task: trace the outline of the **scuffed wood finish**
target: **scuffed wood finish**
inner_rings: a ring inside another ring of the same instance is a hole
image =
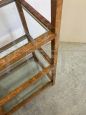
[[[0,8],[11,3],[15,1],[16,0],[0,0]]]
[[[0,115],[9,115],[11,114],[27,103],[29,101],[35,96],[42,90],[46,87],[52,83],[55,84],[56,70],[57,61],[58,51],[59,42],[60,28],[61,22],[62,6],[63,0],[51,0],[51,23],[38,12],[30,5],[24,0],[0,0],[0,7],[4,6],[15,1],[19,14],[23,26],[25,33],[24,37],[25,35],[27,38],[29,43],[28,43],[15,51],[11,53],[3,58],[0,59],[0,71],[2,72],[9,66],[7,65],[11,65],[18,61],[20,60],[30,53],[32,53],[35,60],[41,67],[43,70],[41,71],[30,79],[31,80],[28,80],[24,83],[19,86],[15,89],[11,91],[5,96],[0,99]],[[46,85],[41,88],[36,92],[32,94],[29,98],[25,99],[25,100],[14,107],[8,112],[7,113],[3,110],[3,106],[8,102],[14,98],[16,98],[14,97],[23,91],[23,90],[32,85],[36,82],[43,77],[45,76],[43,75],[48,75],[48,76],[50,80]],[[36,21],[37,21],[44,27],[48,30],[50,31],[44,34],[40,36],[34,40],[33,39],[30,35],[29,31],[25,18],[23,11],[23,8],[30,13],[30,15],[34,17]],[[49,63],[48,67],[45,67],[40,61],[37,57],[35,53],[35,50],[38,50],[42,55],[47,62],[49,62]],[[47,54],[44,50],[43,50],[41,46],[45,44],[50,41],[51,41],[51,59]],[[8,44],[7,45],[0,48],[0,53],[4,50],[5,50],[13,46],[13,44],[12,42]],[[18,67],[25,63],[25,59],[23,63],[22,63],[18,66],[14,68],[11,66],[11,73],[14,69],[16,72],[17,67]],[[18,43],[26,38],[18,38],[20,39],[15,40],[15,43]],[[51,74],[49,73],[50,71],[51,73]]]
[[[25,56],[30,53],[35,51],[35,50],[39,48],[46,43],[54,39],[55,35],[51,32],[48,32],[39,37],[34,40],[35,45],[34,45],[31,43],[29,43],[24,46],[23,46],[17,50],[12,53],[1,59],[0,58],[0,63],[1,67],[0,65],[0,71],[1,71],[6,68],[9,64],[12,64]]]
[[[51,0],[51,23],[53,26],[53,27],[52,31],[55,32],[55,26],[56,22],[55,24],[56,20],[56,14],[57,4],[57,0]],[[59,1],[60,0],[58,0],[58,1]]]
[[[53,84],[55,84],[56,72],[57,59],[58,55],[58,51],[59,43],[60,29],[61,22],[62,8],[63,0],[59,0],[55,1],[57,0],[52,0],[52,9],[50,10],[54,11],[52,12],[52,25],[53,24],[55,29],[53,30],[56,36],[55,39],[54,38],[51,42],[51,51],[52,59],[52,63],[54,66],[54,68],[52,72],[52,78],[53,76],[52,80],[53,78]],[[56,8],[53,8],[54,4]],[[53,12],[57,12],[54,14],[53,13]],[[55,4],[56,2],[56,6]]]

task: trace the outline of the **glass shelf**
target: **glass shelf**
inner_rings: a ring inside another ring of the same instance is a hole
[[[24,35],[24,30],[22,26],[22,24],[20,20],[20,18],[18,14],[18,12],[14,1],[13,4],[12,2],[10,6],[10,4],[5,6],[6,7],[2,7],[0,10],[0,15],[4,10],[5,15],[7,16],[8,20],[7,24],[0,19],[0,20],[2,23],[2,29],[0,29],[0,36],[4,39],[0,39],[0,48],[11,42],[14,42],[14,46],[15,44],[14,40],[15,40],[23,35]],[[23,9],[24,13],[28,28],[29,28],[29,32],[33,39],[34,37],[34,39],[45,33],[49,31],[45,26],[41,23],[29,12],[26,11],[28,10]],[[9,17],[9,15],[6,15],[10,9],[12,11],[9,13],[13,13],[13,15]],[[11,18],[14,19],[14,23],[13,24],[13,20],[10,20]],[[9,28],[7,26],[8,22],[9,24]],[[7,34],[6,35],[6,36],[3,35]],[[9,29],[9,31],[7,30]],[[1,52],[1,48],[0,50]]]
[[[5,78],[0,81],[0,99],[5,96],[10,92],[15,89],[19,86],[25,82],[30,79],[41,70],[43,69],[39,66],[40,65],[36,63],[32,57],[31,60],[30,58],[27,62],[26,60],[26,63],[22,64],[23,65],[18,68],[17,69],[17,70],[10,73],[7,73],[9,74],[5,76]],[[26,89],[24,90],[20,93],[14,98],[6,104],[4,106],[5,111],[9,111],[11,109],[16,105],[22,101],[26,98],[30,96],[35,92],[38,90],[44,85],[49,82],[50,82],[50,80],[47,76],[47,75],[45,76]]]
[[[6,43],[3,42],[7,41],[7,38],[3,40],[2,38],[2,41],[0,43],[0,59],[11,53],[21,47],[29,43],[30,42],[32,41],[28,41],[28,37],[25,35],[22,36],[18,38],[14,38],[14,39],[15,40],[11,39]],[[32,24],[28,24],[29,26],[29,31],[32,38],[35,39],[39,37],[39,36],[44,34],[48,32],[49,31],[44,28],[42,28],[44,27],[33,18],[35,17],[33,17],[29,14],[27,14],[26,10],[25,12],[26,18],[28,21],[29,19],[31,23],[32,21]],[[34,32],[33,30],[32,26],[33,27],[34,26],[38,29],[34,29]],[[26,22],[29,23],[29,21]],[[5,46],[2,45],[3,43],[4,45]]]

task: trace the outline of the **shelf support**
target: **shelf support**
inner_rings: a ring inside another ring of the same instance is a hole
[[[51,8],[51,18],[52,22],[51,23],[53,24],[54,28],[52,31],[54,32],[56,36],[54,37],[56,38],[51,41],[51,52],[52,64],[54,67],[54,69],[52,71],[52,76],[53,86],[55,84],[56,72],[57,59],[58,55],[59,40],[60,34],[60,30],[61,22],[62,8],[63,0],[51,0],[52,5]]]

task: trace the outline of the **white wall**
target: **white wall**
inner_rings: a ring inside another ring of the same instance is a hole
[[[85,35],[86,37],[86,12],[85,14],[86,8],[86,1],[84,0],[64,0],[63,9],[62,21],[61,30],[61,34],[60,38],[61,41],[76,42],[86,42]],[[14,3],[11,5],[9,5],[5,7],[1,8],[0,9],[0,47],[11,40],[12,40],[18,37],[22,34],[24,33],[19,17]],[[34,7],[48,19],[50,20],[50,0],[28,0],[30,4]],[[25,13],[29,28],[30,28],[30,32],[33,37],[36,37],[42,33],[43,33],[46,31],[37,23],[26,13]],[[5,39],[5,42],[4,41]]]
[[[61,33],[61,39],[62,41],[73,42],[82,42],[86,43],[86,0],[62,0],[64,1],[63,8],[62,22]]]

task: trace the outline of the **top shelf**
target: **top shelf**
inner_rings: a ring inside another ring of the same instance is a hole
[[[20,0],[22,1],[17,3],[19,4],[22,5],[25,10],[38,22],[39,22],[40,25],[43,25],[41,26],[47,28],[47,29],[46,33],[43,34],[38,37],[34,40],[34,45],[32,40],[31,42],[32,39],[32,36],[28,36],[27,34],[27,36],[30,41],[30,42],[21,47],[16,50],[12,52],[6,56],[2,58],[0,58],[0,66],[1,64],[0,69],[0,71],[3,71],[9,64],[11,65],[17,61],[18,61],[22,58],[26,56],[26,54],[31,54],[29,53],[33,52],[38,49],[42,46],[55,38],[55,34],[52,32],[51,31],[52,27],[50,22],[39,13],[30,5],[24,0]],[[0,2],[0,6],[3,6],[8,4],[16,0],[1,0]],[[11,45],[6,45],[9,46]],[[6,46],[5,49],[7,48]],[[9,59],[10,56],[10,61]]]
[[[26,11],[30,14],[31,14],[32,17],[46,29],[51,30],[53,30],[54,29],[50,22],[43,16],[38,12],[28,3],[24,0],[20,0],[22,1],[19,1],[19,5],[20,3]],[[1,0],[0,3],[0,8],[13,2],[18,1],[16,0]]]

